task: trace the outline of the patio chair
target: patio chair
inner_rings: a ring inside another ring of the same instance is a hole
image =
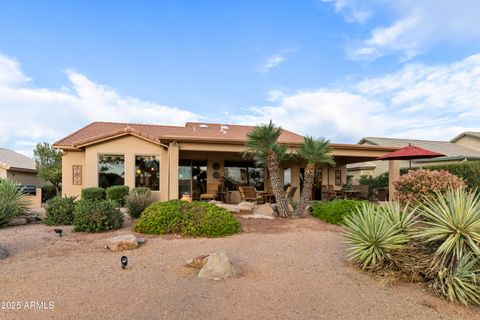
[[[369,196],[369,186],[367,185],[359,185],[359,189],[358,198],[364,200],[368,200]]]
[[[297,187],[288,186],[287,190],[286,191],[286,196],[287,200],[289,200],[293,199],[294,196],[297,189]]]
[[[216,200],[219,193],[219,186],[221,186],[217,183],[208,183],[207,186],[207,192],[203,194],[200,195],[200,199],[201,201],[205,201]]]
[[[262,196],[259,194],[257,192],[255,187],[247,186],[240,186],[238,187],[241,198],[241,201],[252,201],[256,203],[262,200]]]
[[[324,185],[321,186],[322,201],[330,201],[335,198],[336,198],[334,190],[333,192],[332,192],[329,187],[330,186]],[[333,187],[332,185],[331,187]]]

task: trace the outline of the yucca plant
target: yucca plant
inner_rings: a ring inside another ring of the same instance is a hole
[[[17,184],[10,180],[6,179],[0,181],[0,226],[7,224],[11,220],[16,217],[25,213],[27,209],[29,201],[26,196]]]
[[[474,256],[470,253],[463,255],[455,269],[444,268],[443,270],[438,273],[438,277],[434,282],[433,289],[442,294],[452,301],[458,301],[466,305],[470,303],[480,304],[480,259]]]
[[[388,202],[383,206],[379,208],[383,213],[386,220],[392,225],[396,225],[399,231],[404,232],[408,234],[412,233],[416,223],[416,207],[412,208],[408,202],[404,207],[398,200],[393,202]]]
[[[432,259],[428,272],[433,276],[446,268],[450,270],[454,270],[465,255],[471,254],[476,257],[480,257],[480,195],[476,195],[474,191],[468,192],[463,189],[457,189],[455,190],[450,190],[443,194],[438,192],[436,199],[428,199],[423,206],[420,207],[419,212],[423,220],[417,236],[427,243],[435,244],[437,247]]]
[[[349,258],[360,263],[363,269],[371,269],[379,266],[382,262],[391,258],[390,253],[395,250],[403,248],[405,243],[409,242],[409,237],[403,232],[398,223],[392,223],[386,218],[384,213],[376,205],[369,203],[365,203],[361,206],[357,207],[357,212],[350,215],[345,218],[344,223],[346,230],[344,233],[345,243],[350,244],[349,253]]]

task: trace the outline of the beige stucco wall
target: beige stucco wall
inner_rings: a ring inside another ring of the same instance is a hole
[[[0,167],[0,179],[5,179],[7,176],[7,170],[4,168]]]
[[[64,151],[62,158],[62,196],[80,196],[82,188],[85,188],[85,152],[68,151]],[[73,165],[78,165],[82,166],[82,185],[73,185]]]
[[[28,172],[12,170],[7,170],[0,168],[0,178],[6,178],[20,184],[27,185],[31,185],[39,187],[42,187],[44,183],[41,180],[34,172]],[[1,172],[3,169],[3,173]]]
[[[475,137],[469,136],[463,136],[463,137],[457,140],[454,144],[462,145],[462,146],[475,150],[479,150],[480,152],[480,139]]]

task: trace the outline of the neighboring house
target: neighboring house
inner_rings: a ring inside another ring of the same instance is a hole
[[[347,167],[347,175],[351,176],[351,181],[354,183],[358,182],[361,177],[364,176],[373,176],[373,173],[377,165],[373,162],[362,162],[364,163],[348,164]],[[388,172],[388,168],[387,166],[387,170]]]
[[[43,183],[37,175],[36,165],[34,160],[28,157],[5,148],[0,148],[0,178],[5,179],[7,178],[14,181],[19,184],[26,185],[32,185],[38,187],[42,187]]]
[[[155,199],[160,200],[177,199],[187,192],[196,200],[202,194],[219,185],[223,185],[228,192],[224,195],[227,201],[235,202],[240,200],[237,186],[244,185],[254,186],[259,190],[270,190],[268,174],[264,170],[242,156],[248,133],[255,127],[249,126],[198,123],[190,122],[183,126],[150,125],[103,122],[94,122],[56,142],[53,147],[63,150],[62,167],[62,193],[66,196],[78,196],[85,187],[108,187],[114,185],[126,185],[131,188],[138,187],[150,188]],[[337,166],[319,168],[315,181],[314,198],[319,199],[321,185],[334,185],[337,190],[346,182],[346,164],[372,160],[398,148],[367,145],[347,144],[331,144],[333,156]],[[299,188],[294,197],[298,199],[302,187],[304,164],[299,160],[293,160],[282,163],[285,181]],[[303,136],[284,130],[278,141],[294,152],[303,141]]]
[[[480,135],[477,136],[478,140],[471,139],[468,135],[468,143],[466,134],[463,138],[459,136],[458,141],[454,143],[446,141],[416,140],[412,139],[404,139],[373,137],[364,137],[357,144],[364,145],[369,145],[373,146],[378,145],[401,148],[409,145],[409,144],[440,153],[446,156],[430,159],[425,159],[411,160],[411,167],[419,167],[438,164],[456,163],[471,160],[480,160]],[[371,169],[362,171],[367,175],[376,176],[388,171],[388,161],[371,161],[368,165]],[[365,167],[365,163],[357,163],[346,166],[349,174],[353,175]],[[410,164],[408,160],[400,160],[400,168],[408,168]],[[474,142],[471,141],[477,141],[477,149],[473,149]],[[464,144],[460,143],[460,139],[465,139]]]
[[[480,132],[474,132],[468,131],[460,134],[454,138],[450,141],[451,143],[463,146],[472,149],[479,151],[480,151]]]

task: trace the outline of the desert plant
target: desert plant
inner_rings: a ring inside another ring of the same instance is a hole
[[[121,227],[123,223],[123,215],[115,202],[108,200],[94,201],[96,200],[79,200],[75,207],[73,223],[74,231],[96,232],[100,232],[117,229]]]
[[[59,150],[55,149],[50,143],[45,142],[43,143],[38,143],[34,150],[34,158],[36,163],[36,167],[38,172],[38,176],[44,181],[51,183],[54,187],[56,191],[56,195],[58,195],[60,190],[62,179],[62,157],[63,153]]]
[[[8,179],[0,180],[0,226],[6,224],[14,218],[18,216],[26,213],[28,207],[29,201],[26,195],[22,191],[19,185],[12,181]]]
[[[326,222],[339,225],[342,224],[345,217],[353,212],[356,212],[356,208],[361,205],[364,201],[352,200],[336,200],[329,202],[315,202],[312,206],[312,210],[311,215],[316,217]]]
[[[213,204],[195,201],[191,203],[179,200],[173,200],[165,202],[159,202],[151,204],[142,214],[140,218],[136,223],[134,228],[136,232],[155,234],[180,234],[190,236],[219,237],[233,234],[240,231],[240,224],[230,212]]]
[[[150,189],[146,188],[134,188],[126,198],[125,201],[128,212],[132,218],[138,218],[141,214],[152,202]]]
[[[363,269],[370,269],[378,267],[386,260],[391,259],[390,253],[396,250],[402,249],[409,240],[409,237],[399,229],[398,224],[391,224],[381,211],[375,205],[368,203],[364,203],[358,208],[356,213],[346,216],[344,220],[344,224],[346,228],[344,235],[345,242],[351,246],[349,249],[349,258],[361,264]]]
[[[416,224],[416,215],[417,207],[412,208],[409,203],[403,205],[397,201],[392,202],[388,202],[382,206],[379,207],[379,211],[383,213],[384,217],[390,225],[395,225],[400,232],[406,232],[407,234],[411,234],[414,232],[414,228]]]
[[[86,188],[82,189],[81,194],[81,199],[84,200],[93,200],[97,201],[106,199],[106,192],[104,188],[94,187],[89,187],[91,188]]]
[[[404,204],[408,202],[415,203],[423,202],[427,198],[433,199],[438,192],[443,193],[450,189],[465,188],[465,184],[462,179],[455,176],[446,171],[440,170],[441,171],[432,170],[434,171],[420,169],[415,171],[412,171],[400,177],[399,180],[394,182],[395,190],[395,198]]]
[[[68,225],[72,224],[74,216],[75,204],[74,199],[75,201],[76,197],[55,197],[47,201],[47,206],[45,210],[45,218],[43,222],[48,225]]]
[[[128,196],[129,192],[129,187],[124,185],[115,185],[117,186],[112,186],[107,188],[106,191],[106,198],[109,200],[115,201],[117,203],[122,206],[125,204],[125,197]]]

